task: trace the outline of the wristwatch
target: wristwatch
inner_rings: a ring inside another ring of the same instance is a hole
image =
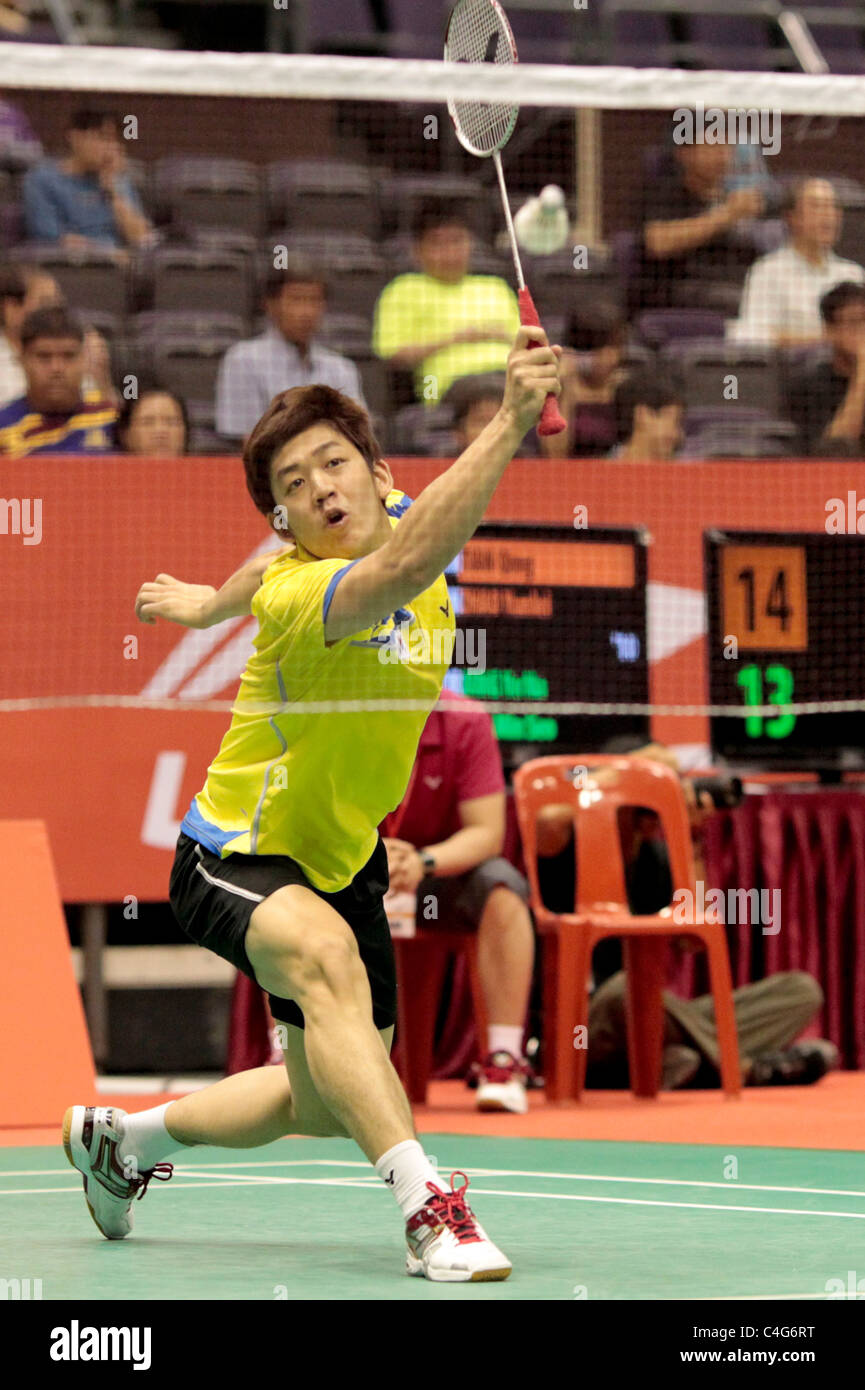
[[[428,850],[424,849],[419,851],[420,857],[424,872],[424,877],[430,877],[434,874],[436,864],[435,857]]]

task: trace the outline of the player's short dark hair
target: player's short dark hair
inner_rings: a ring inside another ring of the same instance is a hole
[[[667,376],[654,371],[637,372],[625,378],[616,389],[614,403],[618,441],[623,442],[632,436],[635,410],[639,406],[645,406],[653,411],[658,411],[673,405],[685,406],[684,395],[677,381],[671,376]]]
[[[430,197],[420,201],[415,210],[412,222],[412,235],[416,241],[421,239],[429,232],[444,226],[458,225],[471,231],[471,223],[463,203],[457,200]]]
[[[167,395],[177,404],[180,410],[185,431],[184,442],[186,448],[189,442],[190,424],[188,409],[185,399],[175,391],[155,381],[138,382],[138,395],[131,399],[123,399],[119,407],[115,427],[115,436],[120,445],[125,448],[125,437],[132,423],[135,412],[144,400],[154,395]]]
[[[854,303],[865,304],[865,285],[851,281],[844,281],[830,289],[821,297],[820,304],[821,316],[825,324],[832,324],[840,310]]]
[[[375,462],[381,458],[381,449],[367,412],[351,398],[331,387],[322,384],[291,388],[276,395],[248,438],[243,453],[247,487],[254,504],[274,528],[284,535],[284,528],[275,527],[275,501],[271,486],[270,469],[274,455],[297,435],[319,423],[330,425],[340,432],[363,456],[371,471]]]
[[[577,352],[592,352],[607,346],[624,344],[627,323],[621,310],[612,300],[597,299],[571,312],[562,341]]]
[[[272,264],[266,273],[263,289],[264,300],[270,300],[279,296],[284,286],[299,283],[313,283],[321,285],[327,292],[327,278],[325,272],[311,257],[298,253],[290,253],[285,258],[285,265],[276,269]]]
[[[500,404],[503,398],[506,378],[504,374],[489,373],[472,375],[459,378],[449,387],[443,398],[442,403],[451,409],[453,422],[456,427],[462,426],[473,406],[483,400],[494,399]]]
[[[21,330],[21,339],[22,349],[26,349],[38,338],[75,339],[80,345],[84,341],[84,332],[79,320],[65,307],[52,305],[34,311],[25,318]]]
[[[70,115],[67,125],[67,130],[84,132],[102,129],[107,124],[111,123],[119,134],[121,127],[120,117],[114,112],[99,108],[78,108]]]

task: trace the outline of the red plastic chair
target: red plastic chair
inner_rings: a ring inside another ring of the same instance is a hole
[[[451,952],[466,953],[477,1036],[481,1040],[486,1039],[488,1020],[477,964],[477,939],[475,933],[420,929],[413,938],[394,938],[397,979],[397,1024],[394,1049],[394,1063],[412,1104],[425,1104],[432,1065],[434,1031],[447,959]]]
[[[546,935],[544,955],[544,995],[545,1085],[548,1100],[580,1099],[585,1080],[587,1053],[575,1035],[578,1028],[588,1026],[591,956],[595,943],[608,936],[623,937],[627,990],[628,1051],[632,1091],[640,1097],[654,1097],[659,1089],[663,1035],[663,992],[669,937],[696,936],[707,952],[719,1047],[723,1090],[728,1097],[740,1096],[741,1076],[727,941],[723,924],[693,920],[673,921],[670,906],[656,915],[635,916],[628,907],[618,816],[620,808],[646,807],[659,815],[668,847],[674,892],[687,888],[694,903],[695,874],[687,809],[679,777],[666,765],[646,758],[607,755],[542,757],[525,763],[514,773],[514,794],[537,929]],[[543,906],[537,874],[536,818],[543,807],[565,803],[573,814],[577,863],[575,913],[558,915]]]

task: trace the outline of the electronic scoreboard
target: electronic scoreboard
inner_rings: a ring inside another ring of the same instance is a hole
[[[446,570],[457,626],[453,663],[444,685],[479,701],[520,704],[532,703],[647,704],[649,699],[646,642],[647,534],[634,528],[575,529],[566,525],[484,523]],[[537,713],[499,711],[492,716],[506,768],[535,755],[600,751],[607,739],[627,733],[649,739],[647,715],[548,714],[540,707]]]
[[[865,701],[865,537],[857,535],[795,534],[714,530],[703,535],[708,609],[709,703],[747,710],[774,705]],[[829,775],[865,767],[865,709],[846,712],[752,714],[711,717],[712,752],[731,762],[821,771]]]

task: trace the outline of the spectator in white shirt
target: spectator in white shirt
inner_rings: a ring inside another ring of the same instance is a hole
[[[836,256],[833,250],[841,230],[842,211],[831,182],[820,179],[802,179],[791,187],[784,208],[790,231],[790,242],[756,261],[746,277],[738,319],[728,325],[728,337],[737,342],[769,345],[782,348],[817,342],[824,337],[819,303],[824,293],[843,281],[865,283],[865,272],[859,264]]]
[[[14,265],[0,269],[0,318],[2,325],[0,336],[0,408],[26,393],[26,380],[20,357],[21,351],[20,330],[25,318],[37,309],[63,303],[63,295],[54,277],[47,272],[31,265]]]
[[[264,305],[270,324],[263,334],[229,347],[220,366],[216,390],[216,432],[233,442],[244,442],[276,394],[297,386],[324,384],[342,392],[365,408],[358,369],[350,360],[320,346],[314,339],[325,308],[326,296],[324,276],[303,257],[290,257],[287,267],[270,270],[264,289]]]

